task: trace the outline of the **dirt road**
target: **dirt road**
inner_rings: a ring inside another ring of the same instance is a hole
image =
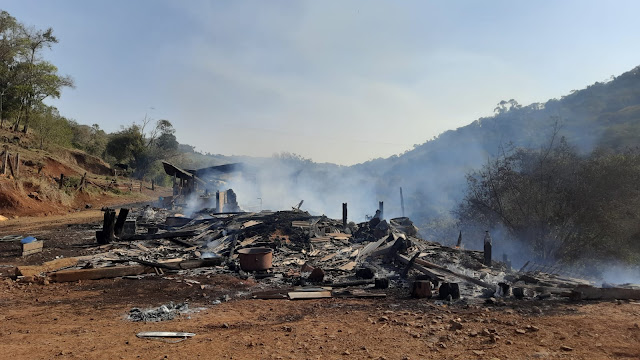
[[[463,306],[438,306],[427,300],[403,299],[366,300],[334,299],[302,301],[274,300],[236,300],[212,306],[212,301],[225,292],[234,295],[247,289],[252,285],[231,277],[218,276],[196,280],[207,288],[157,277],[139,280],[105,280],[77,283],[38,285],[17,284],[9,280],[1,284],[0,347],[1,354],[11,354],[11,359],[329,359],[576,359],[640,359],[640,305],[636,303],[601,303],[581,305],[556,303],[513,303],[510,307]],[[169,321],[153,323],[131,322],[124,317],[132,307],[157,306],[170,301],[190,301],[191,308],[206,307],[204,310]],[[136,338],[135,334],[141,331],[179,331],[196,333],[195,337],[176,344]],[[451,329],[450,321],[459,319],[462,329]]]

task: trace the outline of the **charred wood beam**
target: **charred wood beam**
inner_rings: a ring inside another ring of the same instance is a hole
[[[201,232],[197,231],[178,231],[174,232],[167,232],[152,234],[139,234],[128,236],[121,238],[124,240],[148,240],[167,239],[171,240],[176,238],[183,237],[190,237],[198,235]],[[193,244],[189,244],[189,246],[193,246]]]

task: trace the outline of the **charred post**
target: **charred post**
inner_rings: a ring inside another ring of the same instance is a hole
[[[118,214],[118,216],[114,226],[114,233],[117,237],[121,234],[124,227],[125,222],[129,212],[129,208],[121,208]]]
[[[382,220],[384,219],[384,203],[383,201],[379,201],[379,209],[378,209],[380,213],[379,219]]]
[[[484,265],[489,266],[491,266],[492,262],[492,240],[488,230],[486,231],[484,239]]]
[[[114,240],[114,231],[116,215],[115,210],[107,208],[105,208],[104,213],[103,230],[96,232],[97,240],[99,244],[107,244]]]
[[[347,228],[347,203],[343,203],[342,206],[342,215],[343,229],[346,230]]]
[[[404,204],[403,191],[401,186],[400,189],[400,197],[401,205],[402,217],[405,217],[405,211]]]

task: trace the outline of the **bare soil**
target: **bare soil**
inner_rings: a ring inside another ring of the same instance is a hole
[[[640,359],[640,304],[635,302],[572,303],[565,301],[508,301],[506,306],[485,305],[478,302],[467,304],[436,305],[435,301],[408,298],[406,289],[391,291],[392,296],[385,299],[255,300],[248,297],[251,291],[260,288],[258,283],[229,275],[189,276],[167,274],[147,276],[141,279],[112,279],[51,284],[22,283],[7,279],[0,282],[0,353],[16,359],[372,359]],[[46,238],[44,253],[21,259],[4,247],[0,263],[13,265],[41,263],[61,255],[72,256],[83,255],[95,250],[91,233],[99,224],[101,212],[90,210],[59,217],[19,219],[8,224],[13,231],[25,233],[38,230]],[[171,302],[189,302],[191,309],[204,308],[169,321],[150,323],[131,322],[125,317],[132,307],[155,307]],[[141,339],[134,336],[140,331],[175,331],[196,333],[195,337],[176,343]],[[225,294],[234,300],[218,304],[212,303]],[[457,331],[451,328],[450,322],[458,320],[463,326]],[[185,279],[198,281],[190,284]]]

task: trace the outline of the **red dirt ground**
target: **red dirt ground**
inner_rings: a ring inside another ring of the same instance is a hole
[[[225,291],[232,294],[250,285],[232,277],[215,276],[210,278],[195,278],[208,288],[155,277],[139,280],[115,279],[62,284],[36,285],[17,284],[10,281],[0,285],[0,302],[4,311],[0,317],[0,351],[14,359],[343,359],[599,359],[640,359],[640,306],[636,303],[601,303],[580,305],[555,303],[515,304],[515,309],[478,306],[436,306],[427,300],[403,299],[368,300],[332,299],[301,301],[275,300],[236,300],[212,306],[210,301]],[[126,320],[126,314],[133,307],[155,307],[167,302],[189,300],[192,307],[204,306],[208,309],[169,321],[153,323],[137,323]],[[174,344],[136,338],[135,334],[141,331],[179,331],[196,333],[196,337]],[[449,321],[460,317],[463,327],[458,333],[449,329]],[[480,333],[486,328],[499,335],[495,342]],[[528,325],[535,326],[538,330],[518,334]]]
[[[449,306],[436,305],[433,300],[421,300],[405,297],[406,290],[394,291],[394,295],[385,299],[261,300],[248,299],[246,294],[259,287],[258,283],[228,275],[187,276],[200,284],[188,284],[181,275],[167,273],[163,276],[153,275],[140,279],[110,279],[69,283],[39,284],[0,280],[0,351],[4,358],[21,359],[504,359],[640,359],[640,302],[573,303],[555,300],[529,301],[509,300],[506,306],[453,304]],[[0,258],[3,264],[41,263],[61,254],[66,256],[83,255],[89,250],[73,246],[84,243],[80,236],[98,224],[81,224],[92,220],[94,211],[85,211],[71,218],[77,225],[54,226],[52,222],[71,220],[62,218],[38,218],[12,225],[15,231],[38,231],[48,237],[43,254],[24,259],[13,254]],[[158,323],[138,323],[127,320],[126,315],[132,307],[155,307],[170,302],[188,301],[191,308],[205,307],[205,310]],[[139,339],[134,335],[141,331],[179,331],[196,333],[195,337],[176,343]],[[215,306],[211,302],[226,294],[234,299]],[[457,331],[450,329],[450,321],[458,318],[463,327]],[[493,334],[493,338],[481,334],[485,329]]]

